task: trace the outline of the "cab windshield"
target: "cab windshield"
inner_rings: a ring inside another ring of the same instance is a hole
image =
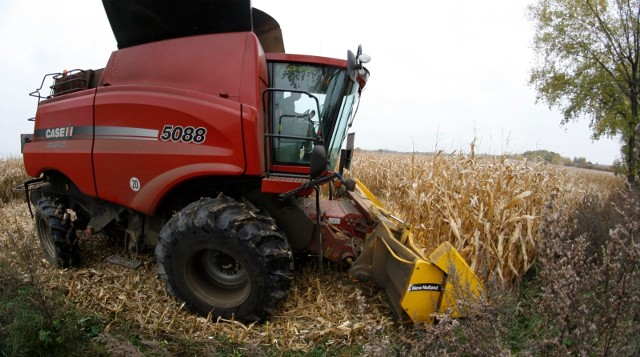
[[[274,164],[287,165],[309,165],[311,152],[314,145],[325,144],[330,162],[330,168],[334,168],[343,141],[347,133],[347,128],[352,116],[352,109],[357,100],[357,85],[348,78],[346,69],[334,66],[298,63],[274,62],[269,64],[270,82],[270,117],[271,157]]]

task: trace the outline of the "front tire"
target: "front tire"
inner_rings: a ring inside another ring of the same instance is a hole
[[[236,319],[243,322],[259,321],[268,317],[282,300],[287,296],[291,281],[292,255],[284,234],[279,231],[273,220],[228,197],[202,199],[187,206],[168,221],[161,231],[159,243],[156,249],[159,276],[165,281],[168,293],[185,302],[189,309],[203,316],[211,314],[212,318]]]
[[[79,265],[80,257],[76,230],[65,207],[56,200],[48,198],[44,198],[38,201],[35,211],[35,219],[36,229],[47,260],[53,265],[60,268],[66,268]]]

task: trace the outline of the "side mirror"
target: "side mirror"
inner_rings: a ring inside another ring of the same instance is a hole
[[[325,147],[322,145],[315,145],[312,150],[310,162],[310,178],[313,179],[320,177],[326,170],[328,163],[327,155]]]
[[[347,72],[351,80],[355,82],[356,81],[358,66],[356,56],[351,50],[347,50]]]
[[[359,82],[363,88],[367,80],[369,75],[369,71],[362,65],[371,61],[371,56],[362,53],[362,47],[360,44],[358,47],[357,54],[355,54],[349,50],[347,52],[347,72],[351,80],[355,82]]]

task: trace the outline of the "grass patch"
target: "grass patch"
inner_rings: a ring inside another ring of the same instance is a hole
[[[91,340],[99,334],[103,327],[101,320],[96,315],[79,313],[69,306],[61,294],[52,293],[47,295],[37,284],[16,274],[11,268],[6,260],[0,257],[0,356],[37,356],[41,355],[56,356],[84,356],[89,355],[96,356],[105,355],[104,351]]]

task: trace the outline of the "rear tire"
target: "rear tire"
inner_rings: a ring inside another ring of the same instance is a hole
[[[173,296],[184,301],[189,309],[203,316],[211,314],[212,318],[235,319],[246,323],[266,319],[287,295],[291,284],[292,256],[285,236],[278,229],[273,220],[228,197],[202,199],[187,206],[168,221],[161,231],[156,253],[159,276],[165,281],[167,290]]]
[[[65,207],[55,200],[48,198],[43,198],[37,203],[35,211],[35,219],[36,229],[47,260],[53,265],[60,268],[66,268],[79,265],[80,257],[76,230]]]

